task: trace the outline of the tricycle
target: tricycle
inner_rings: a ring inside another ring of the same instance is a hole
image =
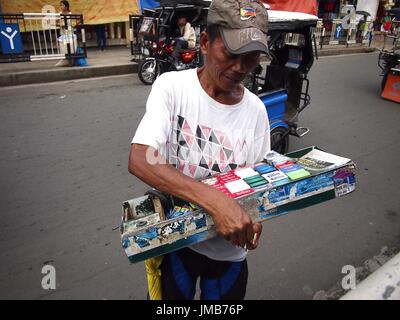
[[[188,1],[182,0],[178,1],[164,0],[160,0],[160,7],[152,9],[144,9],[143,15],[137,16],[131,16],[131,25],[137,27],[133,29],[135,41],[131,43],[134,59],[139,63],[138,68],[138,78],[146,85],[151,85],[160,74],[170,71],[179,71],[202,66],[203,62],[199,45],[200,33],[204,30],[206,23],[207,12],[210,2],[201,0],[195,1]],[[174,58],[172,54],[178,27],[177,22],[179,16],[185,16],[191,24],[195,31],[196,37],[196,47],[192,49],[184,49],[180,50],[180,61]]]
[[[309,128],[297,127],[298,115],[310,104],[309,83],[307,76],[314,62],[314,55],[317,51],[316,43],[313,33],[318,17],[307,14],[269,10],[269,56],[249,77],[245,84],[247,88],[259,96],[266,106],[270,124],[272,149],[282,154],[287,153],[289,148],[289,136],[302,137],[309,132]]]
[[[398,35],[389,35],[385,34],[384,43],[383,47],[380,51],[378,59],[378,66],[381,70],[380,76],[382,76],[381,87],[381,96],[385,99],[396,102],[400,102],[400,54],[398,45],[399,37]],[[387,11],[392,18],[392,23],[396,24],[400,24],[400,8],[393,9]],[[393,39],[390,48],[386,48],[387,39]]]
[[[305,109],[310,103],[309,82],[307,75],[314,62],[314,51],[317,52],[316,43],[313,32],[318,20],[317,16],[301,13],[268,10],[269,20],[269,57],[263,58],[261,63],[249,76],[243,83],[249,90],[258,95],[266,107],[270,124],[272,149],[282,154],[289,151],[289,136],[301,137],[308,133],[310,129],[297,126],[299,113]],[[139,77],[145,84],[151,84],[161,73],[177,69],[171,64],[168,56],[171,51],[170,40],[176,25],[176,16],[182,12],[186,15],[199,36],[206,26],[207,11],[210,3],[209,1],[187,1],[183,0],[169,1],[160,1],[161,6],[157,8],[144,10],[143,16],[135,16],[137,27],[134,33],[136,42],[132,44],[132,51],[139,63]],[[194,58],[196,63],[188,62],[185,68],[189,68],[201,66],[203,61],[198,46]]]

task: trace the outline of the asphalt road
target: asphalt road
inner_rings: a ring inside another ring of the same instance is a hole
[[[142,195],[147,187],[126,171],[130,141],[141,118],[150,88],[140,84],[135,75],[110,78],[0,89],[0,247],[0,299],[145,299],[147,290],[143,263],[130,265],[120,245],[119,231],[114,229],[120,223],[121,201]],[[329,289],[344,276],[341,272],[343,265],[362,266],[366,260],[380,253],[383,247],[400,249],[400,194],[398,190],[400,177],[400,105],[379,98],[380,81],[376,54],[321,58],[310,72],[312,104],[301,114],[299,125],[310,127],[311,133],[303,139],[291,139],[291,151],[314,144],[330,152],[353,159],[357,163],[358,185],[356,192],[351,195],[275,219],[265,223],[260,248],[248,255],[250,273],[247,295],[247,299],[312,299],[316,292]],[[42,289],[42,267],[48,263],[56,268],[57,288],[47,291]]]

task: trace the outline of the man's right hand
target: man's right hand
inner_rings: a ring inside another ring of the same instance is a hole
[[[214,209],[209,212],[212,216],[217,232],[227,240],[231,242],[234,245],[244,247],[248,243],[252,243],[254,236],[253,224],[252,221],[246,212],[232,199],[222,194],[221,197]]]

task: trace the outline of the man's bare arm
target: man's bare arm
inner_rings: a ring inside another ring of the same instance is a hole
[[[247,214],[235,201],[216,189],[186,176],[167,163],[165,159],[153,148],[148,146],[136,144],[132,144],[131,149],[128,168],[129,172],[136,176],[149,185],[164,193],[172,195],[196,204],[205,209],[212,217],[216,226],[217,232],[236,245],[253,249],[256,247],[253,243],[254,232],[260,232],[260,228],[254,227],[251,220]]]

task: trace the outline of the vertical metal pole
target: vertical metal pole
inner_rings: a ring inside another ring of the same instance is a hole
[[[40,55],[42,55],[42,53],[41,40],[38,26],[38,22],[36,18],[35,22],[36,20],[36,31],[38,36],[38,40],[40,51]]]
[[[158,44],[160,40],[159,39],[159,26],[160,20],[161,19],[157,18],[155,19],[156,25],[155,24],[156,32],[155,30],[157,44]]]
[[[58,39],[57,30],[57,22],[55,22],[54,29],[55,40],[56,46],[57,54],[60,54],[60,48]],[[58,25],[60,25],[59,22]],[[57,18],[56,19],[57,21]]]
[[[65,14],[63,17],[64,20],[65,36],[67,48],[67,57],[66,57],[69,61],[69,65],[72,66],[71,48],[70,42],[69,39],[69,35],[68,33],[69,31],[67,17]]]
[[[50,41],[51,45],[52,55],[54,55],[54,50],[53,43],[52,34],[51,30],[52,31],[53,22],[51,19],[50,22],[49,31]],[[54,19],[54,23],[55,23],[55,17]]]
[[[86,48],[86,39],[85,30],[83,27],[81,30],[82,42],[82,44],[85,56],[86,57],[87,57]]]
[[[23,20],[24,30],[24,32],[28,31],[26,30],[26,26],[24,16],[22,20]]]
[[[122,34],[121,23],[117,23],[117,39],[120,40],[122,36]]]
[[[129,18],[129,25],[130,41],[131,51],[131,55],[133,55],[134,54],[133,49],[133,28],[132,15],[130,15]]]
[[[130,41],[130,35],[129,22],[125,22],[123,23],[124,25],[125,39],[125,43],[126,47],[129,47]]]
[[[323,42],[325,34],[325,29],[323,26],[321,29],[320,45],[320,49],[322,49],[323,45]]]
[[[33,31],[32,20],[29,20],[30,26],[31,36],[33,45],[34,53],[35,57],[37,55],[36,52],[35,39]]]
[[[109,25],[107,37],[110,39],[114,39],[115,37],[115,25],[117,24],[113,23],[110,23]],[[118,32],[118,25],[117,27],[117,34]]]
[[[46,55],[49,55],[47,45],[46,32],[45,32],[46,30],[44,25],[43,27],[43,23],[42,21],[42,26],[43,30],[44,38],[45,43]]]
[[[313,34],[313,39],[315,51],[315,55],[317,61],[318,59],[318,54],[317,43],[315,34]]]
[[[71,16],[70,17],[69,22],[70,20],[69,27],[71,29],[69,29],[72,39],[72,53],[75,54],[77,49],[75,44],[77,41],[75,43],[75,38],[76,36],[74,32],[73,22],[75,22],[75,27],[76,25],[76,18]]]
[[[82,42],[85,58],[87,58],[87,54],[86,41],[86,37],[84,25],[83,15],[80,15],[80,19],[82,28],[81,30],[82,36]]]

